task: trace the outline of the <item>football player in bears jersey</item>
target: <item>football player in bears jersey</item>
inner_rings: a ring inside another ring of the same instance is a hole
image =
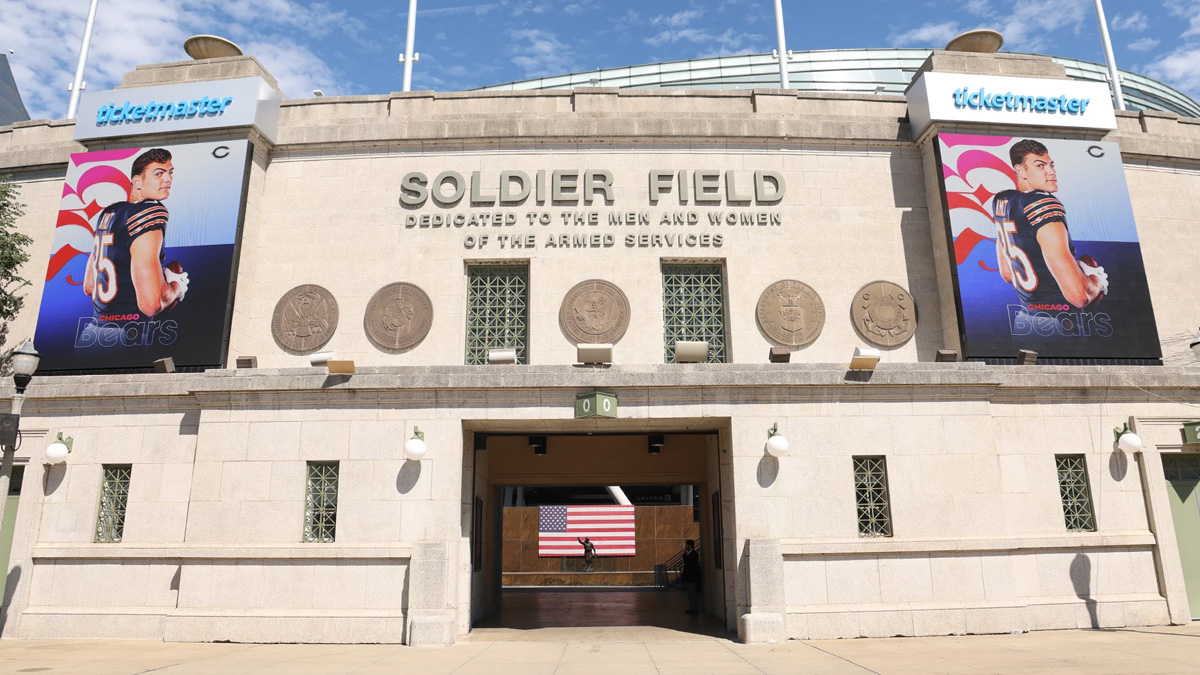
[[[1090,307],[1102,299],[1108,288],[1108,274],[1090,255],[1076,257],[1069,231],[1064,205],[1052,194],[1059,190],[1055,166],[1046,146],[1035,140],[1026,139],[1015,143],[1009,150],[1011,163],[1017,176],[1017,189],[1004,191],[994,196],[993,217],[998,229],[997,252],[1000,272],[1005,281],[1011,283],[1030,311],[1070,309]]]
[[[168,218],[167,209],[162,203],[169,195],[173,179],[172,155],[167,149],[153,148],[134,159],[131,172],[131,190],[129,201],[117,202],[106,207],[99,217],[87,265],[83,289],[92,299],[96,316],[102,320],[117,321],[151,318],[169,309],[184,298],[188,285],[188,276],[175,261],[163,267],[165,254],[163,246]]]

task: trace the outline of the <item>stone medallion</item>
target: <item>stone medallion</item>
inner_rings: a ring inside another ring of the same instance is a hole
[[[560,322],[565,333],[574,344],[617,343],[626,332],[630,319],[630,305],[624,293],[615,285],[606,281],[593,279],[581,282],[570,289],[565,296],[560,309]]]
[[[756,307],[756,316],[759,327],[773,343],[786,347],[803,347],[815,341],[822,331],[825,318],[825,308],[818,294],[808,285],[796,280],[782,280],[771,285],[761,294]]]
[[[368,304],[364,319],[364,328],[369,339],[377,348],[392,352],[404,352],[417,346],[427,335],[432,325],[433,313],[431,301],[425,292],[413,284],[400,282],[387,285],[374,294]]]
[[[917,327],[917,314],[915,302],[907,290],[892,282],[876,281],[863,286],[855,296],[851,309],[851,316],[853,324],[862,337],[872,344],[883,347],[893,347],[903,344],[913,336]]]
[[[271,325],[274,338],[283,349],[293,353],[304,354],[315,352],[327,344],[336,330],[339,315],[336,300],[325,288],[315,285],[301,285],[285,293],[275,307]]]

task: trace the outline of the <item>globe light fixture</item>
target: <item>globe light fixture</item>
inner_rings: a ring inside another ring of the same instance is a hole
[[[786,456],[789,451],[789,443],[786,437],[778,432],[778,426],[776,422],[768,431],[768,438],[765,446],[765,450],[770,456],[778,458]]]
[[[61,431],[57,435],[57,439],[47,446],[44,455],[46,464],[55,465],[64,462],[68,455],[72,451],[73,441],[73,437],[64,437]]]
[[[414,426],[414,432],[413,437],[408,440],[404,447],[404,453],[405,459],[409,460],[418,461],[423,458],[427,451],[427,447],[424,441],[424,433],[419,430],[419,428]]]
[[[1114,427],[1114,434],[1118,449],[1124,452],[1131,453],[1135,453],[1140,452],[1143,448],[1143,442],[1141,438],[1129,428],[1128,422],[1121,427]]]

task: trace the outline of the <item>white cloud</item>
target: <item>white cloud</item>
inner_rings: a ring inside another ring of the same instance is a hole
[[[524,70],[526,79],[566,73],[578,70],[574,52],[570,46],[560,41],[554,33],[537,29],[509,30],[509,36],[513,41],[511,62]]]
[[[1191,37],[1196,35],[1200,35],[1200,0],[1167,0],[1164,4],[1172,15],[1181,17],[1187,19],[1188,23],[1188,28],[1180,37]]]
[[[965,9],[970,13],[977,16],[989,16],[991,13],[991,9],[988,0],[968,0],[965,4]]]
[[[951,21],[940,23],[927,23],[921,26],[903,33],[893,35],[889,37],[890,44],[895,47],[912,46],[941,48],[952,38],[960,33],[958,22]]]
[[[1134,41],[1127,46],[1129,50],[1141,52],[1148,52],[1152,50],[1160,44],[1160,40],[1147,37]]]
[[[188,36],[200,33],[225,34],[255,56],[279,79],[286,94],[305,96],[315,85],[331,93],[340,88],[330,67],[312,50],[298,45],[298,38],[327,36],[334,33],[354,36],[364,29],[360,22],[322,3],[299,0],[257,0],[253,4],[234,0],[176,0],[172,2],[147,2],[143,0],[105,0],[99,7],[85,75],[89,92],[118,85],[123,74],[139,65],[189,59],[181,47]],[[32,117],[65,117],[69,94],[65,88],[73,77],[89,4],[78,0],[4,0],[3,20],[0,24],[0,43],[16,51],[10,60],[18,86]]]
[[[1151,77],[1165,82],[1177,88],[1194,97],[1200,94],[1200,45],[1188,45],[1174,51],[1146,68],[1146,74]]]
[[[671,15],[662,15],[651,18],[651,25],[656,26],[666,26],[672,28],[681,28],[689,25],[696,19],[701,17],[704,13],[704,9],[694,9],[677,12]]]
[[[1139,32],[1147,29],[1149,24],[1147,16],[1138,10],[1129,16],[1124,16],[1119,13],[1115,15],[1111,21],[1111,26],[1114,31],[1119,31],[1130,30]]]

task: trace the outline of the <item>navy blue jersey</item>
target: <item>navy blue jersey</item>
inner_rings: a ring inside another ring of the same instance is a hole
[[[97,316],[127,315],[131,319],[140,312],[131,272],[131,244],[139,237],[154,231],[162,231],[164,238],[168,217],[167,208],[158,200],[144,200],[136,203],[118,202],[105,208],[100,215],[94,239],[91,263],[94,267],[95,279],[92,296],[94,309]],[[166,252],[160,247],[158,263],[160,268]]]
[[[995,195],[993,205],[993,217],[1002,235],[1001,246],[1011,262],[1012,272],[1012,283],[1022,301],[1028,304],[1067,304],[1063,294],[1046,263],[1042,248],[1037,238],[1038,231],[1046,225],[1057,222],[1067,226],[1065,210],[1061,202],[1051,193],[1040,190],[1027,191],[1007,190]],[[1068,245],[1073,259],[1076,252],[1068,232]]]

